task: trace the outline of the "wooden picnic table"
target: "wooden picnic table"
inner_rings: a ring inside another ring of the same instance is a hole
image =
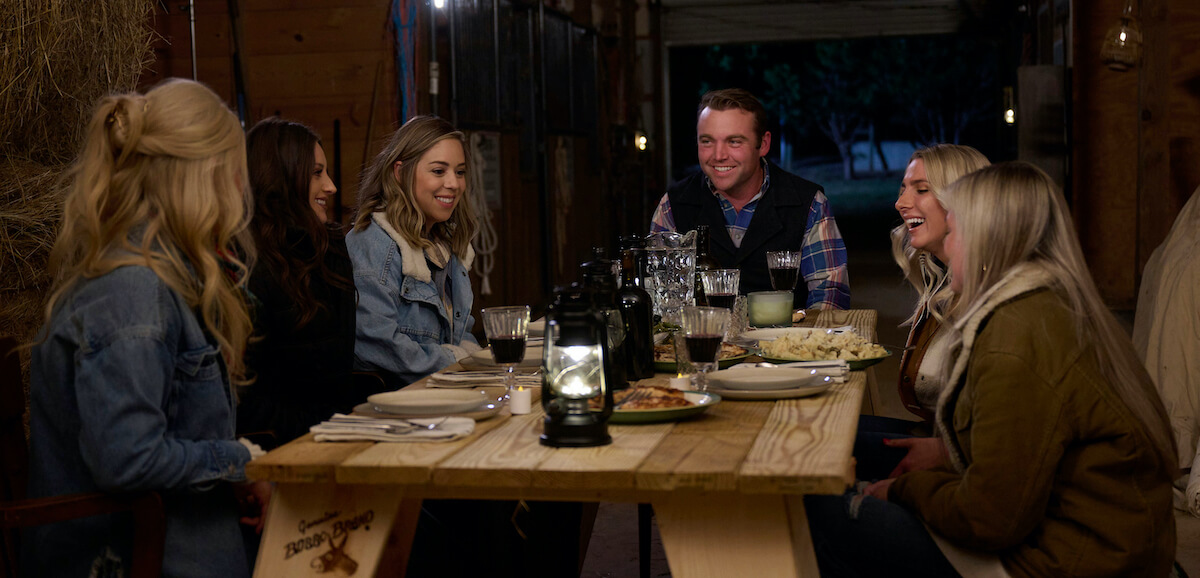
[[[680,422],[638,425],[609,425],[613,444],[591,448],[553,448],[539,444],[544,415],[535,395],[533,413],[512,417],[506,409],[493,418],[478,422],[473,434],[457,441],[436,443],[314,442],[310,433],[246,465],[249,478],[276,482],[256,569],[256,576],[315,576],[330,565],[352,560],[360,577],[395,572],[395,566],[406,562],[421,499],[508,499],[652,503],[672,574],[675,578],[746,576],[818,576],[802,498],[806,494],[841,494],[853,478],[852,444],[872,369],[852,372],[847,380],[818,396],[774,401],[723,401],[698,417]],[[821,327],[853,325],[866,337],[874,339],[877,314],[872,310],[820,312],[806,324]],[[645,381],[667,381],[665,374]]]

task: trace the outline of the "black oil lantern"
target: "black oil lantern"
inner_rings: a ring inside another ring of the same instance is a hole
[[[607,327],[604,318],[594,305],[592,293],[574,285],[569,289],[560,291],[547,314],[542,369],[542,402],[546,415],[541,444],[555,447],[586,447],[606,445],[612,442],[606,423],[613,409],[613,393],[605,376]],[[601,406],[594,411],[588,404],[593,397],[601,400]]]

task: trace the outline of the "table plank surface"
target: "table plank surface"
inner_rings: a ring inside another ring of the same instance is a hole
[[[594,448],[553,448],[539,444],[544,416],[535,387],[532,413],[513,417],[506,408],[493,418],[477,422],[474,433],[462,439],[443,443],[315,442],[309,434],[247,464],[248,477],[280,482],[259,557],[258,575],[314,575],[309,552],[289,557],[289,552],[308,547],[315,519],[324,531],[334,531],[367,515],[378,516],[375,524],[356,530],[345,551],[363,563],[362,570],[374,569],[386,550],[404,560],[407,544],[383,544],[395,516],[412,526],[416,509],[406,510],[396,504],[418,504],[421,498],[526,499],[651,502],[655,507],[673,575],[682,578],[693,576],[765,575],[786,577],[815,575],[816,569],[802,498],[803,493],[838,494],[846,487],[853,462],[850,457],[859,410],[867,402],[863,393],[875,384],[869,370],[851,372],[848,379],[816,397],[774,401],[725,401],[683,422],[636,425],[609,424],[613,444]],[[864,336],[874,337],[877,315],[872,311],[819,312],[804,325],[822,327],[854,325]],[[411,542],[411,528],[403,529],[395,540]],[[645,382],[662,385],[667,379],[662,374]],[[313,554],[331,547],[316,544]],[[427,387],[425,379],[408,387]]]
[[[762,401],[758,402],[723,402],[705,413],[704,418],[686,421],[674,425],[670,433],[637,469],[637,487],[647,490],[675,490],[684,489],[714,491],[733,491],[737,489],[739,467],[752,447],[775,402]]]
[[[464,439],[446,443],[315,443],[309,435],[282,447],[246,466],[250,478],[287,482],[362,484],[471,488],[537,488],[619,492],[693,490],[792,494],[841,492],[852,463],[850,453],[868,372],[852,371],[848,380],[819,396],[789,400],[748,402],[727,400],[693,419],[675,423],[639,425],[609,425],[615,443],[597,448],[553,448],[539,444],[543,414],[536,395],[532,414],[511,417],[507,411],[476,424],[476,432]],[[806,325],[821,327],[853,325],[866,335],[874,335],[877,316],[873,310],[820,311]],[[646,382],[662,384],[666,376],[658,376]],[[423,381],[408,387],[425,387]]]
[[[854,372],[850,381],[833,386],[824,395],[776,402],[753,447],[739,471],[741,490],[754,493],[840,494],[852,479],[847,479],[849,464],[847,457],[851,453],[859,409],[865,382],[861,372]]]
[[[353,456],[369,449],[377,444],[370,442],[316,443],[310,433],[302,437],[276,449],[246,465],[246,473],[248,478],[256,480],[268,480],[276,482],[317,483],[331,483],[336,481],[337,467]]]

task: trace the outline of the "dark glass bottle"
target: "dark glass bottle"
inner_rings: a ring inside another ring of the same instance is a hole
[[[626,330],[625,348],[627,373],[630,380],[652,378],[655,371],[652,331],[653,323],[653,310],[651,296],[640,285],[641,270],[639,257],[640,247],[644,247],[644,239],[635,236],[621,238],[621,246],[622,282],[619,290],[619,297]]]
[[[710,255],[710,234],[708,225],[697,225],[695,240],[696,253],[695,266],[695,284],[694,291],[696,306],[709,306],[708,301],[705,297],[701,275],[702,271],[721,269],[721,265]]]
[[[605,352],[607,358],[605,363],[606,379],[614,391],[629,387],[626,368],[625,337],[625,324],[620,305],[613,262],[605,257],[604,248],[593,248],[593,260],[582,264],[583,276],[583,288],[592,293],[596,308],[604,318],[607,326],[607,348]],[[607,360],[612,360],[611,367]]]

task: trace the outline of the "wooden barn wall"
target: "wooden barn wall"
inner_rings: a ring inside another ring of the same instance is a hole
[[[375,153],[396,125],[397,95],[394,55],[388,28],[390,0],[252,0],[241,2],[242,58],[245,82],[247,128],[263,118],[275,115],[309,124],[321,137],[327,158],[334,160],[334,121],[340,121],[340,170],[342,218],[349,219],[354,207],[358,176],[365,160]],[[196,36],[198,77],[224,97],[231,108],[237,108],[234,74],[234,28],[227,0],[196,0]],[[161,5],[154,11],[155,26],[162,38],[155,49],[156,59],[144,85],[168,76],[191,77],[191,54],[187,13],[169,2],[165,14]]]
[[[1173,219],[1200,184],[1200,3],[1190,0],[1171,0],[1169,17],[1171,39],[1169,69],[1170,73],[1169,102],[1171,116],[1169,126],[1169,187],[1170,195],[1164,204],[1167,212],[1161,217]],[[1159,234],[1153,245],[1158,245],[1167,232],[1167,226],[1151,227]],[[1142,266],[1150,255],[1147,251],[1142,257]]]
[[[454,64],[466,74],[497,59],[490,42],[474,37],[488,29],[466,27],[468,17],[490,19],[491,0],[450,0],[437,17],[438,58],[442,77],[435,111],[469,132],[488,131],[501,136],[500,202],[491,205],[497,243],[490,295],[482,295],[479,275],[472,275],[477,296],[474,309],[492,305],[527,303],[539,308],[550,300],[549,287],[578,279],[578,263],[589,259],[592,245],[615,249],[616,233],[644,233],[649,222],[617,224],[629,212],[620,210],[643,193],[628,188],[628,184],[644,182],[644,166],[630,162],[632,131],[639,121],[621,114],[630,97],[617,92],[633,81],[616,51],[630,44],[634,30],[617,19],[617,7],[638,4],[613,0],[575,1],[566,14],[526,2],[500,0],[500,118],[473,118],[471,110],[488,110],[477,94],[453,93]],[[398,94],[393,37],[389,29],[391,0],[237,0],[241,18],[231,17],[229,0],[195,0],[198,78],[219,93],[236,110],[234,23],[240,24],[248,125],[273,114],[310,125],[321,135],[327,156],[333,160],[334,120],[340,120],[342,221],[353,215],[357,180],[363,165],[398,125]],[[179,3],[156,4],[153,26],[161,37],[155,47],[156,61],[143,77],[143,88],[165,77],[192,77],[188,16]],[[418,3],[417,109],[409,114],[434,112],[428,91],[430,6]],[[452,50],[454,16],[472,38],[460,38]],[[541,54],[538,34],[553,34],[554,47]],[[632,173],[611,179],[612,166],[637,167]],[[539,29],[540,13],[553,31]],[[543,63],[552,68],[543,76]],[[540,105],[543,90],[547,107]]]
[[[1085,6],[1076,1],[1073,82],[1075,147],[1074,154],[1074,211],[1084,251],[1102,296],[1115,309],[1132,310],[1135,304],[1141,272],[1152,251],[1161,243],[1184,202],[1200,182],[1200,62],[1200,6],[1191,0],[1141,0],[1141,17],[1144,45],[1142,64],[1129,72],[1107,70],[1098,54],[1106,30],[1116,24],[1125,0],[1089,0]]]

